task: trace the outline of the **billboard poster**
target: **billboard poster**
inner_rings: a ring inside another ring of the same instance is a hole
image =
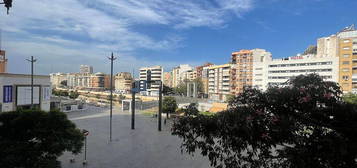
[[[42,93],[43,97],[44,102],[45,101],[49,101],[50,99],[50,95],[51,97],[50,92],[50,87],[43,87]]]
[[[30,105],[31,103],[31,86],[17,86],[17,92],[16,99],[17,105]],[[36,104],[40,104],[40,87],[38,86],[34,86],[33,89],[33,103]]]
[[[12,90],[13,86],[12,86],[6,85],[8,86],[3,86],[3,103],[11,103],[12,101]]]

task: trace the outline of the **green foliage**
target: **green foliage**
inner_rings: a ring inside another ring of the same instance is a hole
[[[175,94],[174,89],[165,85],[163,85],[163,92],[162,90],[163,95],[168,95]]]
[[[204,91],[203,83],[201,78],[197,78],[192,81],[195,82],[197,86],[197,91],[199,94],[204,92],[203,89]]]
[[[342,97],[345,102],[353,104],[357,104],[357,95],[355,94],[350,93],[348,94],[343,95],[343,97]]]
[[[67,86],[67,80],[64,80],[59,83],[63,86]]]
[[[122,100],[123,100],[127,97],[124,95],[119,95],[119,99]]]
[[[76,128],[75,124],[68,120],[64,113],[57,111],[44,112],[37,110],[32,110],[30,111],[19,111],[0,113],[0,167],[16,167],[43,168],[60,167],[59,163],[56,159],[65,151],[69,151],[75,154],[81,153],[84,137],[80,130]]]
[[[197,108],[197,104],[195,103],[190,103],[189,106],[188,106],[182,110],[184,110],[184,115],[187,116],[195,116],[199,115],[199,112]]]
[[[174,92],[177,94],[184,96],[187,94],[187,80],[180,82],[177,87],[173,88]]]
[[[234,101],[235,97],[235,95],[227,95],[226,100],[227,103],[229,103],[233,101]]]
[[[65,97],[69,96],[69,95],[68,91],[59,90],[53,89],[52,90],[52,94],[58,96],[65,96]]]
[[[211,116],[204,115],[190,116],[184,116],[176,120],[173,125],[172,134],[183,138],[182,149],[187,152],[192,154],[197,150],[201,151],[201,155],[208,156],[212,166],[219,168],[225,167],[230,168],[240,167],[245,168],[278,167],[285,168],[346,168],[357,167],[357,106],[343,102],[340,96],[342,93],[337,85],[331,82],[324,82],[318,75],[313,74],[305,76],[299,76],[288,82],[288,86],[282,87],[271,87],[265,92],[249,88],[229,102],[229,109]]]
[[[163,105],[162,109],[164,113],[174,113],[176,110],[178,106],[177,107],[176,99],[173,97],[164,97],[163,101]]]
[[[308,48],[304,51],[303,55],[313,54],[317,54],[317,46],[315,45],[312,45],[308,46]]]
[[[177,87],[173,88],[173,92],[180,95],[185,95],[183,96],[187,95],[187,83],[190,82],[191,81],[187,80],[187,79],[185,80],[180,82]],[[202,78],[197,78],[192,81],[191,82],[192,82],[196,83],[197,91],[198,95],[199,94],[203,93],[203,83],[201,79]]]
[[[73,92],[75,91],[70,91],[69,96],[69,98],[74,99],[78,98],[79,97],[79,93],[77,91]]]
[[[209,116],[214,115],[216,114],[211,112],[205,111],[207,112],[201,112],[198,114]]]

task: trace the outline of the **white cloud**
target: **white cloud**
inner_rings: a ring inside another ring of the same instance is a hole
[[[213,27],[219,27],[225,24],[227,20],[227,15],[232,14],[239,16],[253,7],[252,0],[216,0],[208,1],[186,0],[70,0],[62,0],[58,1],[48,0],[17,0],[13,2],[13,7],[10,11],[10,15],[6,15],[4,11],[0,11],[0,26],[5,33],[4,44],[8,53],[13,54],[17,57],[14,61],[19,61],[30,54],[38,56],[49,65],[46,67],[44,63],[42,67],[43,72],[47,72],[51,71],[48,66],[54,63],[64,63],[66,59],[71,61],[60,67],[69,70],[78,69],[73,67],[84,60],[92,60],[94,66],[101,66],[96,61],[102,59],[102,55],[111,51],[119,51],[123,54],[128,55],[130,63],[125,66],[146,66],[142,63],[153,65],[152,63],[160,63],[169,66],[173,66],[172,63],[157,62],[141,60],[136,62],[133,52],[138,49],[161,50],[167,50],[174,49],[180,46],[183,38],[177,35],[173,34],[160,39],[155,39],[148,34],[135,31],[136,27],[149,24],[158,24],[181,29],[204,26]]]

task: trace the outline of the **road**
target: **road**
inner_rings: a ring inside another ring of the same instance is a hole
[[[90,107],[87,111],[68,113],[68,116],[79,128],[89,130],[89,135],[87,138],[87,160],[88,164],[85,166],[82,165],[84,153],[74,156],[70,153],[66,153],[58,159],[62,162],[62,167],[67,168],[80,168],[84,167],[93,168],[192,168],[210,168],[208,159],[203,157],[198,153],[193,156],[181,152],[180,146],[181,141],[178,137],[170,135],[170,125],[163,125],[163,130],[160,132],[157,131],[157,119],[149,116],[141,115],[136,115],[136,129],[131,131],[130,124],[130,116],[128,111],[122,113],[119,108],[115,108],[113,115],[113,129],[112,142],[109,142],[109,109],[105,109],[97,107]],[[74,157],[76,162],[70,164],[69,160]]]

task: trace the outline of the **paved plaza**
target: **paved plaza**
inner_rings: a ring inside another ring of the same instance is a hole
[[[198,153],[193,156],[186,153],[182,153],[180,148],[181,140],[177,137],[171,135],[169,125],[163,125],[161,133],[157,131],[157,118],[152,117],[139,114],[136,115],[136,129],[132,131],[130,125],[131,119],[128,111],[122,112],[119,107],[115,107],[113,114],[113,129],[112,142],[109,143],[109,109],[105,109],[97,107],[91,107],[85,111],[68,113],[68,117],[81,129],[85,129],[90,132],[87,138],[87,165],[83,167],[82,163],[84,159],[84,153],[74,156],[70,153],[66,153],[58,159],[62,162],[62,167],[67,168],[80,168],[84,167],[93,168],[210,168],[208,159],[203,157]],[[70,164],[70,159],[74,157],[76,161]]]

